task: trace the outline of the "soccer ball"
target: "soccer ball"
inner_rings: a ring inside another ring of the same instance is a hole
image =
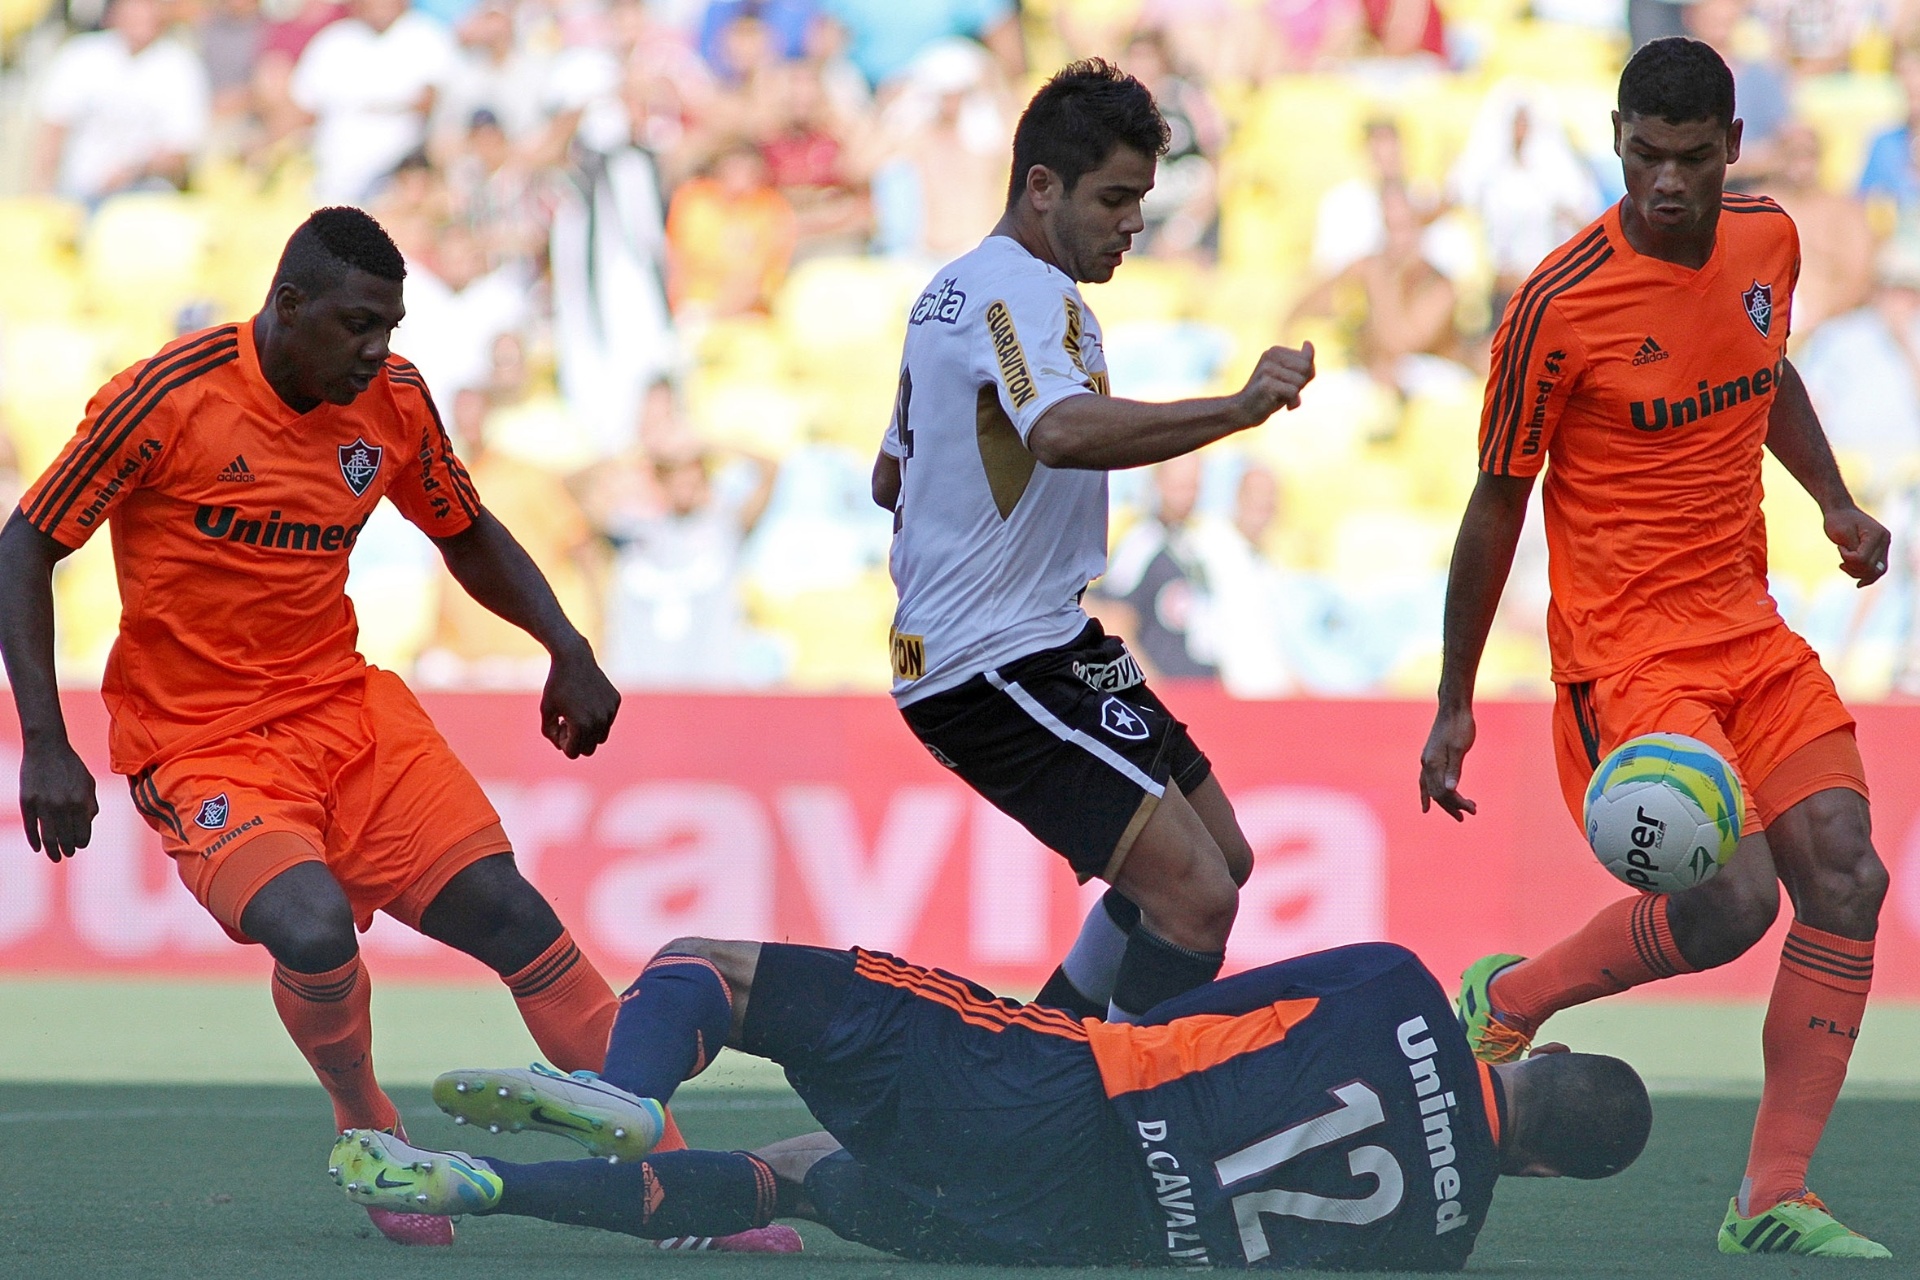
[[[1656,733],[1633,738],[1614,749],[1595,770],[1586,793],[1583,813],[1587,840],[1602,865],[1618,879],[1644,892],[1676,892],[1712,878],[1733,853],[1741,837],[1746,803],[1741,783],[1723,757],[1708,744],[1684,735]]]

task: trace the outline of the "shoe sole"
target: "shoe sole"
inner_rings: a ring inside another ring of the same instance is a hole
[[[634,1160],[646,1156],[658,1142],[664,1129],[664,1110],[650,1100],[634,1099],[607,1086],[547,1076],[522,1069],[462,1070],[444,1074],[434,1081],[432,1095],[436,1104],[458,1124],[481,1126],[492,1133],[533,1131],[553,1134],[573,1140],[594,1155],[615,1160]]]

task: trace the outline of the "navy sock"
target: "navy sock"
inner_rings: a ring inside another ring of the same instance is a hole
[[[667,1102],[679,1084],[704,1070],[728,1040],[732,1022],[731,991],[713,964],[702,957],[664,953],[652,960],[624,995],[610,1035],[601,1077],[611,1084],[640,1096]]]
[[[1224,953],[1203,953],[1179,946],[1155,935],[1144,927],[1136,927],[1131,934],[1115,985],[1111,1013],[1115,1019],[1136,1022],[1154,1006],[1215,979],[1224,963]]]
[[[638,1162],[609,1163],[603,1160],[574,1160],[520,1165],[490,1158],[485,1162],[503,1181],[502,1197],[491,1213],[533,1217],[564,1224],[588,1226],[651,1239],[665,1239],[682,1235],[725,1236],[767,1225],[776,1210],[776,1180],[768,1164],[749,1154],[688,1149],[651,1155]]]

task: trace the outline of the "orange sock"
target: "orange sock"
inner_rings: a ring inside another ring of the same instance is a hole
[[[688,1145],[669,1108],[666,1112],[662,1137],[651,1150],[654,1154],[686,1149]]]
[[[1805,1190],[1807,1168],[1843,1083],[1870,989],[1875,942],[1851,939],[1817,930],[1796,919],[1789,929],[1763,1029],[1764,1084],[1741,1193],[1743,1217],[1759,1213]]]
[[[1502,971],[1490,985],[1489,995],[1502,1020],[1531,1036],[1552,1013],[1656,980],[1694,971],[1674,942],[1669,923],[1668,895],[1641,895],[1607,905],[1584,928],[1538,955]]]
[[[603,977],[564,930],[548,949],[524,968],[504,979],[535,1042],[551,1064],[564,1071],[601,1070],[610,1033],[618,1008],[617,999]]]
[[[288,1032],[331,1097],[337,1129],[353,1127],[389,1129],[398,1122],[398,1111],[376,1082],[371,1058],[370,977],[358,954],[351,962],[321,974],[302,974],[276,964],[271,988],[275,1007]]]

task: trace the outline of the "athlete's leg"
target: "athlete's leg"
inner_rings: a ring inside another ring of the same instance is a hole
[[[738,1045],[761,949],[760,943],[684,938],[674,940],[660,951],[621,998],[601,1073],[605,1081],[640,1097],[667,1102],[679,1084],[706,1069],[723,1045]]]
[[[1142,917],[1139,906],[1117,889],[1111,889],[1089,911],[1072,947],[1034,1000],[1084,1016],[1102,1017],[1108,1014],[1130,935]],[[1236,886],[1243,886],[1252,873],[1253,861],[1252,848],[1241,830],[1225,792],[1209,769],[1185,797],[1225,857],[1228,873]]]
[[[1176,784],[1170,782],[1111,883],[1142,910],[1140,924],[1131,932],[1115,984],[1111,1013],[1114,1017],[1137,1019],[1156,1004],[1214,979],[1224,960],[1224,947],[1237,910],[1237,886],[1218,843]]]
[[[1485,1005],[1470,1020],[1470,1036],[1488,1016],[1487,1034],[1498,1043],[1475,1044],[1482,1057],[1514,1052],[1553,1012],[1653,981],[1727,963],[1764,935],[1778,911],[1778,890],[1771,856],[1757,817],[1749,814],[1745,838],[1715,878],[1678,894],[1635,895],[1607,905],[1579,930],[1535,956],[1494,972],[1484,991]],[[1597,682],[1557,686],[1553,728],[1556,770],[1570,813],[1579,821],[1588,781],[1607,750],[1636,734],[1658,730],[1685,733],[1708,743],[1737,768],[1742,763],[1720,722],[1726,713],[1725,674],[1700,655],[1662,657]],[[1469,986],[1489,970],[1477,965],[1468,972]],[[1468,990],[1462,989],[1463,1014],[1471,1014]]]
[[[766,1160],[749,1153],[684,1149],[650,1155],[636,1163],[581,1160],[520,1164],[489,1158],[484,1162],[501,1179],[501,1196],[488,1213],[533,1217],[555,1222],[594,1227],[655,1240],[686,1236],[724,1237],[766,1226],[779,1210],[778,1181]]]
[[[1187,792],[1187,799],[1211,835],[1226,861],[1227,868],[1236,885],[1244,887],[1252,872],[1255,859],[1250,844],[1239,825],[1232,804],[1214,774],[1209,772],[1206,778]]]
[[[1552,1013],[1653,981],[1722,965],[1738,957],[1763,937],[1777,914],[1779,897],[1773,861],[1765,836],[1757,833],[1745,837],[1720,873],[1711,880],[1676,894],[1641,894],[1611,903],[1578,931],[1531,958],[1501,971],[1490,984],[1489,996],[1500,1020],[1530,1037]]]
[[[419,915],[419,931],[478,959],[499,974],[509,988],[534,1039],[548,1059],[563,1070],[599,1070],[617,1005],[610,986],[576,945],[546,899],[519,872],[510,853],[499,853],[476,860],[452,876]]]
[[[1807,1168],[1844,1080],[1870,989],[1878,914],[1887,890],[1887,873],[1872,845],[1868,798],[1849,787],[1828,787],[1794,803],[1770,823],[1768,831],[1779,873],[1795,909],[1763,1028],[1765,1082],[1739,1202],[1741,1216],[1752,1216],[1805,1191]],[[1791,773],[1795,762],[1791,758],[1778,774]]]
[[[295,862],[255,891],[239,915],[240,932],[264,945],[276,961],[272,990],[276,1012],[332,1099],[337,1127],[393,1128],[399,1113],[376,1083],[371,1057],[370,980],[358,950],[352,909],[343,890],[322,862],[316,858]],[[257,844],[287,837],[268,835],[250,843]]]
[[[1131,935],[1141,917],[1140,908],[1116,888],[1109,888],[1088,912],[1071,948],[1036,996],[1034,1003],[1060,1008],[1081,1017],[1104,1018],[1108,1013],[1117,976]]]

